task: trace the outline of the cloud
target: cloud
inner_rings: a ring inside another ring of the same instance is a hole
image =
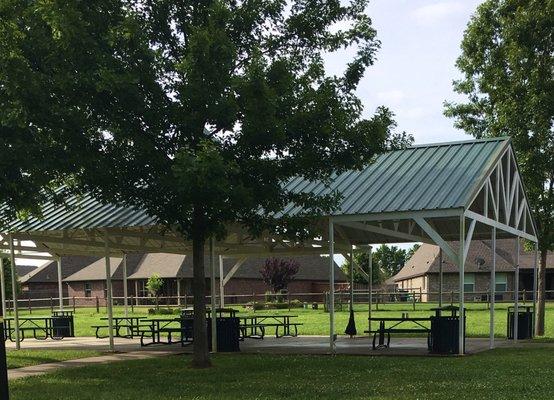
[[[423,6],[418,8],[413,11],[412,15],[416,22],[421,25],[429,25],[445,19],[451,16],[465,11],[468,4],[464,5],[462,2],[456,1],[443,1]]]
[[[402,100],[406,98],[406,94],[401,90],[397,89],[391,89],[393,90],[382,91],[377,93],[377,97],[380,101],[391,104],[397,104],[401,102]]]

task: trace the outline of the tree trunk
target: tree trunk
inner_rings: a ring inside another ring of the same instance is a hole
[[[4,334],[4,327],[2,311],[2,307],[0,307],[0,399],[4,400],[8,400],[9,398],[8,378],[7,374],[6,351],[5,347]]]
[[[546,272],[547,252],[546,248],[540,251],[540,262],[538,271],[537,300],[537,305],[535,327],[535,334],[538,336],[544,336],[545,326],[545,321],[546,281]]]
[[[196,368],[206,368],[211,366],[208,349],[207,327],[206,314],[206,301],[205,297],[206,287],[204,261],[205,239],[201,219],[196,216],[192,241],[193,253],[193,283],[194,313],[193,338],[193,355],[192,366]],[[194,214],[199,214],[196,210]]]

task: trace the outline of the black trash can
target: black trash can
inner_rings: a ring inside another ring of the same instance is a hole
[[[239,343],[240,341],[239,322],[239,318],[233,317],[222,317],[216,318],[217,328],[217,348],[218,352],[236,352],[240,351]],[[208,340],[209,350],[212,350],[211,318],[207,318]]]
[[[185,344],[189,344],[193,342],[193,317],[182,317],[180,322],[181,324],[181,343],[184,347]]]
[[[431,317],[431,330],[429,340],[429,352],[437,354],[459,354],[459,325],[460,323],[458,314],[459,308],[452,306],[448,306],[446,307],[433,309],[437,315]],[[463,334],[464,339],[463,348],[465,354],[465,317],[464,320],[464,325]]]
[[[60,339],[66,337],[74,337],[74,323],[73,316],[69,315],[65,316],[56,316],[51,318],[52,324],[52,330],[51,334],[52,338]]]
[[[526,306],[522,307],[518,307],[518,335],[517,339],[519,340],[532,339],[534,335],[533,319],[534,309],[532,306]],[[514,339],[514,314],[515,310],[513,306],[508,308],[507,323],[507,339]]]

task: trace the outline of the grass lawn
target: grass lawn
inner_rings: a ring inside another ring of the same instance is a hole
[[[329,315],[323,311],[321,305],[319,310],[304,309],[280,310],[264,310],[255,312],[261,314],[290,314],[299,316],[298,322],[305,324],[299,328],[300,335],[328,335],[329,323]],[[467,303],[467,332],[470,337],[488,336],[489,326],[489,311],[486,304],[478,303]],[[393,303],[395,304],[379,305],[379,311],[373,311],[373,316],[400,316],[404,312],[414,317],[418,316],[423,317],[431,315],[430,309],[438,305],[433,303],[417,303],[415,312],[411,303]],[[100,313],[96,313],[96,308],[78,308],[75,319],[76,336],[94,336],[94,330],[90,326],[100,324],[100,318],[106,316],[104,307],[100,309]],[[503,338],[506,334],[507,307],[512,304],[504,303],[496,304],[496,314],[495,335]],[[355,306],[357,327],[360,334],[367,329],[367,316],[368,306],[360,304]],[[546,310],[546,338],[554,338],[554,303],[547,303]],[[337,333],[342,333],[347,324],[349,313],[345,304],[344,311],[336,311],[336,325]],[[147,308],[135,308],[133,315],[140,316],[147,316]],[[50,315],[49,310],[35,310],[32,315]],[[115,307],[114,316],[123,316],[123,307]],[[253,314],[240,306],[230,306],[239,309],[241,314]],[[27,311],[23,311],[21,315],[26,315]],[[163,319],[169,316],[158,316]]]
[[[91,357],[103,354],[99,351],[85,350],[56,350],[22,349],[18,351],[14,350],[7,350],[7,359],[8,369],[17,368],[28,366],[61,361],[73,359]]]
[[[116,364],[61,370],[53,374],[13,381],[10,385],[13,399],[69,400],[138,399],[160,400],[187,399],[319,399],[457,399],[552,399],[551,379],[554,369],[554,347],[527,349],[500,349],[464,358],[442,357],[277,356],[273,355],[239,355],[221,354],[214,357],[215,367],[207,370],[193,370],[188,367],[190,356],[174,356],[163,358],[120,362]]]

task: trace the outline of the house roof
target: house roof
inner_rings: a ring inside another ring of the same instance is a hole
[[[22,277],[28,274],[38,268],[37,266],[29,265],[16,265],[16,270],[17,276],[21,278]]]
[[[95,257],[93,262],[90,263],[64,279],[65,282],[85,281],[106,280],[106,273],[105,258],[99,258]],[[123,257],[110,257],[111,279],[122,279],[123,275]],[[127,273],[133,272],[144,256],[141,254],[127,254]]]
[[[422,244],[405,265],[393,278],[395,282],[432,273],[439,273],[439,247],[434,245],[426,244]],[[492,245],[490,241],[478,241],[471,242],[465,265],[465,272],[473,273],[490,271],[492,263]],[[515,240],[498,240],[496,252],[497,256],[496,261],[496,271],[501,272],[514,272]],[[522,247],[520,250],[520,268],[534,268],[534,263],[533,259],[535,255],[531,252],[525,252]],[[443,256],[443,273],[457,273],[459,267]],[[554,268],[554,254],[550,253],[548,267]],[[449,242],[450,245],[456,252],[458,248],[458,242]],[[479,260],[484,262],[481,266],[477,265]]]
[[[143,255],[137,254],[127,256],[128,279],[147,279],[155,273],[159,274],[163,278],[192,278],[192,257],[181,255],[165,253],[152,253]],[[290,257],[300,264],[299,272],[294,278],[298,280],[328,280],[329,268],[328,257],[314,256],[302,256]],[[105,261],[102,257],[64,280],[65,282],[82,281],[105,280]],[[234,274],[233,278],[260,279],[260,270],[263,266],[266,258],[249,258]],[[112,271],[112,279],[122,279],[122,259],[118,257],[110,257],[110,264]],[[335,262],[335,278],[337,282],[346,281],[346,276]],[[237,260],[224,258],[224,274],[228,273]],[[206,278],[210,276],[209,260],[205,258],[205,272]],[[219,276],[219,268],[217,264],[216,268]]]
[[[20,278],[21,283],[38,283],[57,282],[58,277],[57,274],[57,261],[50,261],[36,268]],[[92,262],[98,259],[97,257],[85,256],[64,256],[62,259],[62,278],[66,278],[90,264]]]

